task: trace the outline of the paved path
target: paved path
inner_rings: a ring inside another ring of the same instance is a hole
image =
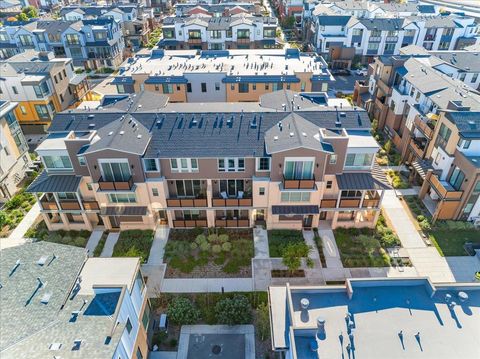
[[[400,201],[396,196],[393,190],[386,190],[382,204],[385,215],[388,217],[401,242],[403,247],[407,250],[411,261],[417,271],[419,276],[428,276],[434,282],[454,282],[455,278],[445,258],[440,256],[435,247],[427,247],[413,224],[411,219]]]
[[[195,279],[163,279],[162,288],[161,292],[168,293],[198,293],[221,292],[223,286],[224,292],[253,291],[253,282],[252,278],[207,278]]]
[[[309,283],[313,285],[318,284],[316,285],[321,285],[325,284],[325,280],[323,275],[319,252],[315,240],[315,235],[313,231],[302,231],[303,237],[307,245],[310,246],[311,250],[309,254],[309,258],[313,261],[313,268],[309,268],[308,265],[305,269],[305,276]]]
[[[264,259],[269,258],[269,252],[268,235],[267,230],[264,229],[260,227],[256,227],[258,228],[254,228],[253,233],[254,244],[255,254],[255,258]]]
[[[322,238],[324,257],[325,255],[326,266],[327,268],[338,269],[343,269],[343,264],[342,264],[338,248],[335,240],[333,231],[330,229],[319,229],[318,233],[319,233],[321,240]]]
[[[38,203],[35,203],[29,211],[18,225],[11,233],[9,237],[0,239],[0,249],[16,246],[26,243],[24,236],[28,230],[35,222],[40,214],[40,207]]]
[[[270,258],[253,258],[252,261],[252,273],[254,286],[254,290],[260,290],[264,291],[267,290],[271,283],[272,276],[271,278],[272,263]]]
[[[164,275],[166,270],[166,264],[156,265],[152,265],[144,264],[141,266],[142,274],[147,278],[146,282],[147,288],[147,296],[150,298],[158,298],[161,292],[162,284],[164,279]]]
[[[151,248],[148,260],[148,265],[159,265],[163,263],[163,260],[166,243],[167,243],[170,229],[166,226],[160,226],[155,229],[154,239]]]
[[[415,196],[419,194],[420,188],[419,186],[413,186],[415,187],[404,189],[397,189],[396,192],[399,193],[404,196]]]
[[[92,231],[91,235],[87,243],[86,248],[88,252],[88,257],[93,257],[95,249],[97,246],[102,236],[103,232],[103,230],[95,230],[93,231]]]
[[[109,233],[104,247],[100,256],[101,257],[110,257],[112,256],[114,247],[118,240],[120,233],[121,232],[112,232],[110,233]]]

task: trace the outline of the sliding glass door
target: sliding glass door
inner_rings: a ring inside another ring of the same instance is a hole
[[[104,181],[123,182],[130,180],[131,175],[129,167],[128,162],[103,162],[105,163],[100,163],[102,172],[102,176]]]
[[[226,193],[228,197],[232,197],[236,198],[238,196],[238,192],[244,192],[244,180],[220,180],[220,192],[224,192]]]
[[[286,161],[285,164],[284,177],[288,180],[312,179],[313,169],[313,161]]]

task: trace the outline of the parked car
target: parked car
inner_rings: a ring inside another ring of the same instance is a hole
[[[337,76],[350,76],[351,74],[350,70],[346,69],[333,69],[332,71],[331,69],[331,74]]]
[[[360,68],[362,69],[357,69],[355,72],[356,75],[361,76],[367,76],[368,70],[365,68]]]

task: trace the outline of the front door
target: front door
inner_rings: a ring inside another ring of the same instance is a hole
[[[109,216],[110,226],[111,224],[112,229],[118,229],[120,226],[119,220],[117,216]]]
[[[313,215],[306,215],[308,216],[304,216],[303,221],[303,228],[311,228],[312,226],[313,219]]]
[[[168,224],[168,220],[166,210],[160,210],[158,211],[159,223],[162,224]]]
[[[319,217],[320,220],[326,220],[327,214],[327,212],[325,211],[321,211]]]

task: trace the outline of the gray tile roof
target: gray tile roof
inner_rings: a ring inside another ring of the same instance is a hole
[[[457,112],[446,112],[445,114],[446,118],[456,125],[457,128],[462,137],[467,138],[474,139],[480,139],[480,111],[473,112],[467,111],[459,111]]]
[[[81,176],[69,175],[48,175],[45,169],[29,186],[26,191],[31,193],[54,192],[54,193],[61,192],[76,192],[78,189],[81,180]]]
[[[287,215],[296,214],[300,215],[311,214],[318,214],[319,212],[319,207],[314,205],[276,205],[272,206],[272,214],[277,215]]]
[[[362,24],[369,30],[394,31],[401,30],[404,23],[404,19],[390,18],[382,18],[364,19],[357,19]]]
[[[382,169],[381,170],[378,166],[374,166],[371,172],[345,172],[342,174],[336,176],[338,186],[340,190],[370,190],[391,189],[391,188]]]
[[[450,64],[464,71],[469,72],[480,72],[480,55],[478,52],[462,51],[434,51],[429,53]]]
[[[318,23],[321,25],[328,26],[345,26],[348,22],[350,20],[351,16],[339,15],[321,15],[317,16]]]

